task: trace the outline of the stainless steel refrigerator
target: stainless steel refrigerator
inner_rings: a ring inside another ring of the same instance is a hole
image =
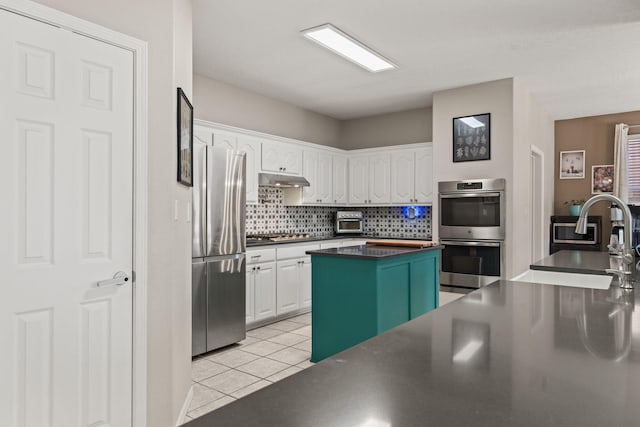
[[[214,147],[194,141],[193,176],[194,180],[193,195],[192,304],[192,355],[198,355],[239,341],[245,338],[246,279],[245,272],[245,205],[246,160],[243,152]]]

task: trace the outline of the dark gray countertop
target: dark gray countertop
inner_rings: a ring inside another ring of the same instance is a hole
[[[251,248],[261,246],[269,246],[287,244],[295,243],[318,242],[334,240],[351,239],[391,239],[414,240],[431,240],[431,238],[405,238],[382,236],[360,235],[338,235],[340,236],[326,237],[312,237],[307,239],[293,240],[285,240],[276,242],[268,240],[247,242],[246,247]]]
[[[615,286],[606,291],[507,281],[499,281],[323,361],[318,364],[188,423],[189,427],[224,426],[449,426],[639,426],[640,416],[640,292],[624,292]]]
[[[598,274],[602,275],[607,274],[604,270],[610,268],[609,253],[605,252],[589,251],[565,250],[555,253],[535,263],[530,265],[530,269],[573,273],[594,274]]]
[[[403,256],[418,253],[436,250],[440,250],[444,247],[440,245],[434,247],[422,248],[401,247],[366,245],[342,247],[318,250],[307,251],[306,254],[314,256],[324,256],[365,259],[379,259]]]

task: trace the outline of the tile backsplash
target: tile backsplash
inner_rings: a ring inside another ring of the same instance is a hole
[[[285,206],[283,200],[283,193],[281,189],[269,187],[259,187],[259,199],[262,203],[247,205],[246,230],[247,234],[256,234],[281,232],[296,233],[308,233],[318,237],[329,237],[334,235],[334,222],[335,212],[343,208],[316,206]],[[409,208],[401,206],[391,206],[387,207],[374,207],[344,208],[344,210],[360,210],[364,212],[364,234],[372,236],[404,238],[417,238],[430,239],[432,234],[431,213],[431,207],[416,207],[414,211],[415,218],[409,218]]]

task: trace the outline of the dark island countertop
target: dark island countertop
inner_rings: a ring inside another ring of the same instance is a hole
[[[298,243],[319,242],[335,240],[356,239],[398,239],[399,237],[386,236],[360,235],[339,235],[335,236],[315,236],[304,239],[292,240],[268,241],[270,240],[251,241],[247,241],[246,246],[248,248],[263,246],[273,246]],[[417,238],[413,238],[401,237],[405,240],[431,240],[430,235],[425,237]]]
[[[443,245],[423,248],[386,246],[366,245],[354,246],[342,247],[318,250],[307,251],[306,254],[314,256],[325,256],[351,258],[366,259],[379,259],[402,256],[442,249]]]
[[[496,426],[638,426],[640,418],[640,290],[627,292],[613,286],[607,291],[509,281],[499,281],[327,359],[307,369],[188,423],[188,427],[244,426]]]

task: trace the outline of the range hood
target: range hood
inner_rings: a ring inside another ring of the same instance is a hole
[[[301,187],[310,186],[310,184],[304,177],[298,176],[283,175],[279,174],[259,173],[259,185],[265,186],[284,187]]]

